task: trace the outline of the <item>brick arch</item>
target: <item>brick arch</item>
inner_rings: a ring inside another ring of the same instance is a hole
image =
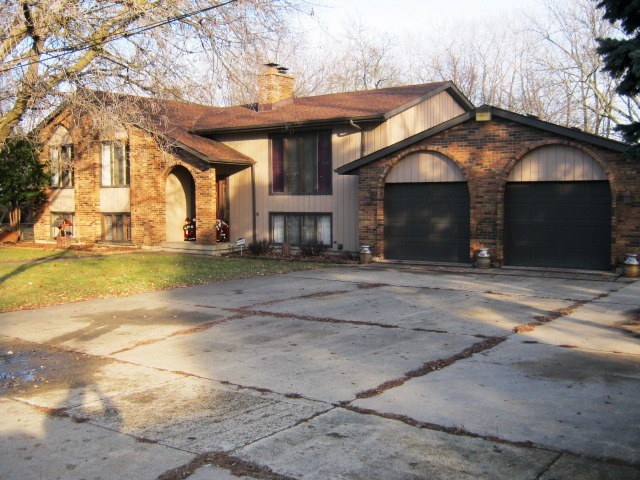
[[[382,257],[384,250],[384,191],[387,178],[392,169],[408,156],[414,153],[427,152],[434,152],[442,155],[452,161],[461,172],[469,190],[471,227],[473,231],[475,219],[476,201],[472,188],[472,182],[468,166],[451,155],[449,150],[436,145],[414,145],[390,156],[381,159],[363,168],[375,176],[375,183],[369,191],[360,187],[360,219],[366,219],[367,224],[364,228],[360,227],[359,236],[365,243],[371,245],[376,256]],[[369,205],[363,208],[365,204]]]

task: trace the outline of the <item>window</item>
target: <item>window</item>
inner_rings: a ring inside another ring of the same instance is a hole
[[[332,182],[331,131],[304,133],[289,135],[275,135],[271,137],[272,147],[272,193],[303,194],[331,194]]]
[[[298,245],[316,243],[321,243],[329,248],[332,244],[331,227],[331,221],[332,219],[330,214],[319,214],[315,213],[311,214],[271,213],[271,234],[272,242],[277,244],[288,243],[292,245]]]
[[[101,153],[101,182],[102,186],[125,186],[129,185],[129,164],[127,152],[125,145],[120,142],[103,142]]]
[[[74,213],[66,212],[51,212],[51,238],[74,236],[74,230],[75,222]]]
[[[49,152],[50,154],[50,164],[52,176],[51,179],[51,188],[73,188],[73,145],[67,144],[68,145],[50,146]]]
[[[102,233],[101,238],[104,241],[119,242],[129,242],[131,239],[131,218],[129,213],[114,213],[112,214],[102,214]]]

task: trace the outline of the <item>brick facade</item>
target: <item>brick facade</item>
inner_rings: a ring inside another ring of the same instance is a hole
[[[196,217],[198,221],[197,244],[216,244],[215,226],[216,214],[216,171],[211,165],[184,151],[160,146],[156,139],[141,129],[133,129],[128,132],[128,140],[130,167],[130,188],[131,244],[138,246],[156,246],[166,240],[166,206],[165,191],[167,178],[174,167],[181,166],[187,169],[193,178],[195,186]],[[98,134],[92,130],[90,121],[72,122],[66,115],[59,115],[56,122],[46,126],[39,135],[44,145],[58,126],[63,126],[71,133],[74,149],[74,174],[75,218],[74,233],[76,242],[93,243],[101,241],[102,231],[100,202],[101,176],[101,140]],[[36,216],[34,235],[37,241],[51,240],[51,203],[47,203]],[[48,192],[50,198],[54,198],[56,190],[52,189]],[[181,225],[176,225],[176,229],[181,229]]]
[[[516,164],[527,152],[544,145],[561,144],[577,148],[587,153],[601,166],[608,176],[612,197],[612,239],[611,256],[612,264],[621,262],[627,252],[640,250],[640,186],[637,181],[640,165],[618,152],[502,118],[495,118],[491,121],[481,122],[470,120],[360,167],[359,172],[359,234],[360,244],[372,245],[376,257],[384,258],[384,194],[385,180],[391,169],[410,153],[422,151],[434,151],[445,155],[455,162],[467,179],[470,196],[471,241],[469,247],[470,259],[479,247],[488,247],[495,261],[502,264],[504,257],[504,199],[507,178]],[[631,195],[631,203],[622,202],[626,191],[627,198]]]

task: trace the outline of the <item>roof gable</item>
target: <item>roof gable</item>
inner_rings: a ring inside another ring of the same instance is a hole
[[[512,121],[594,145],[620,152],[624,152],[629,147],[624,143],[574,129],[543,121],[535,117],[526,116],[491,106],[484,105],[451,119],[387,147],[372,153],[340,167],[335,170],[338,174],[357,175],[359,168],[406,148],[417,142],[427,139],[470,120],[475,120],[477,113],[489,113],[494,116]]]

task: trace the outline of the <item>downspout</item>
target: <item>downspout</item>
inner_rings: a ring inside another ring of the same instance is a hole
[[[363,157],[365,152],[364,131],[360,126],[355,123],[353,119],[352,118],[349,122],[351,126],[360,131],[360,157]]]
[[[251,183],[252,205],[252,235],[253,237],[252,242],[256,245],[257,239],[257,222],[256,201],[256,197],[255,174],[255,166],[253,163],[250,168],[251,168]]]

